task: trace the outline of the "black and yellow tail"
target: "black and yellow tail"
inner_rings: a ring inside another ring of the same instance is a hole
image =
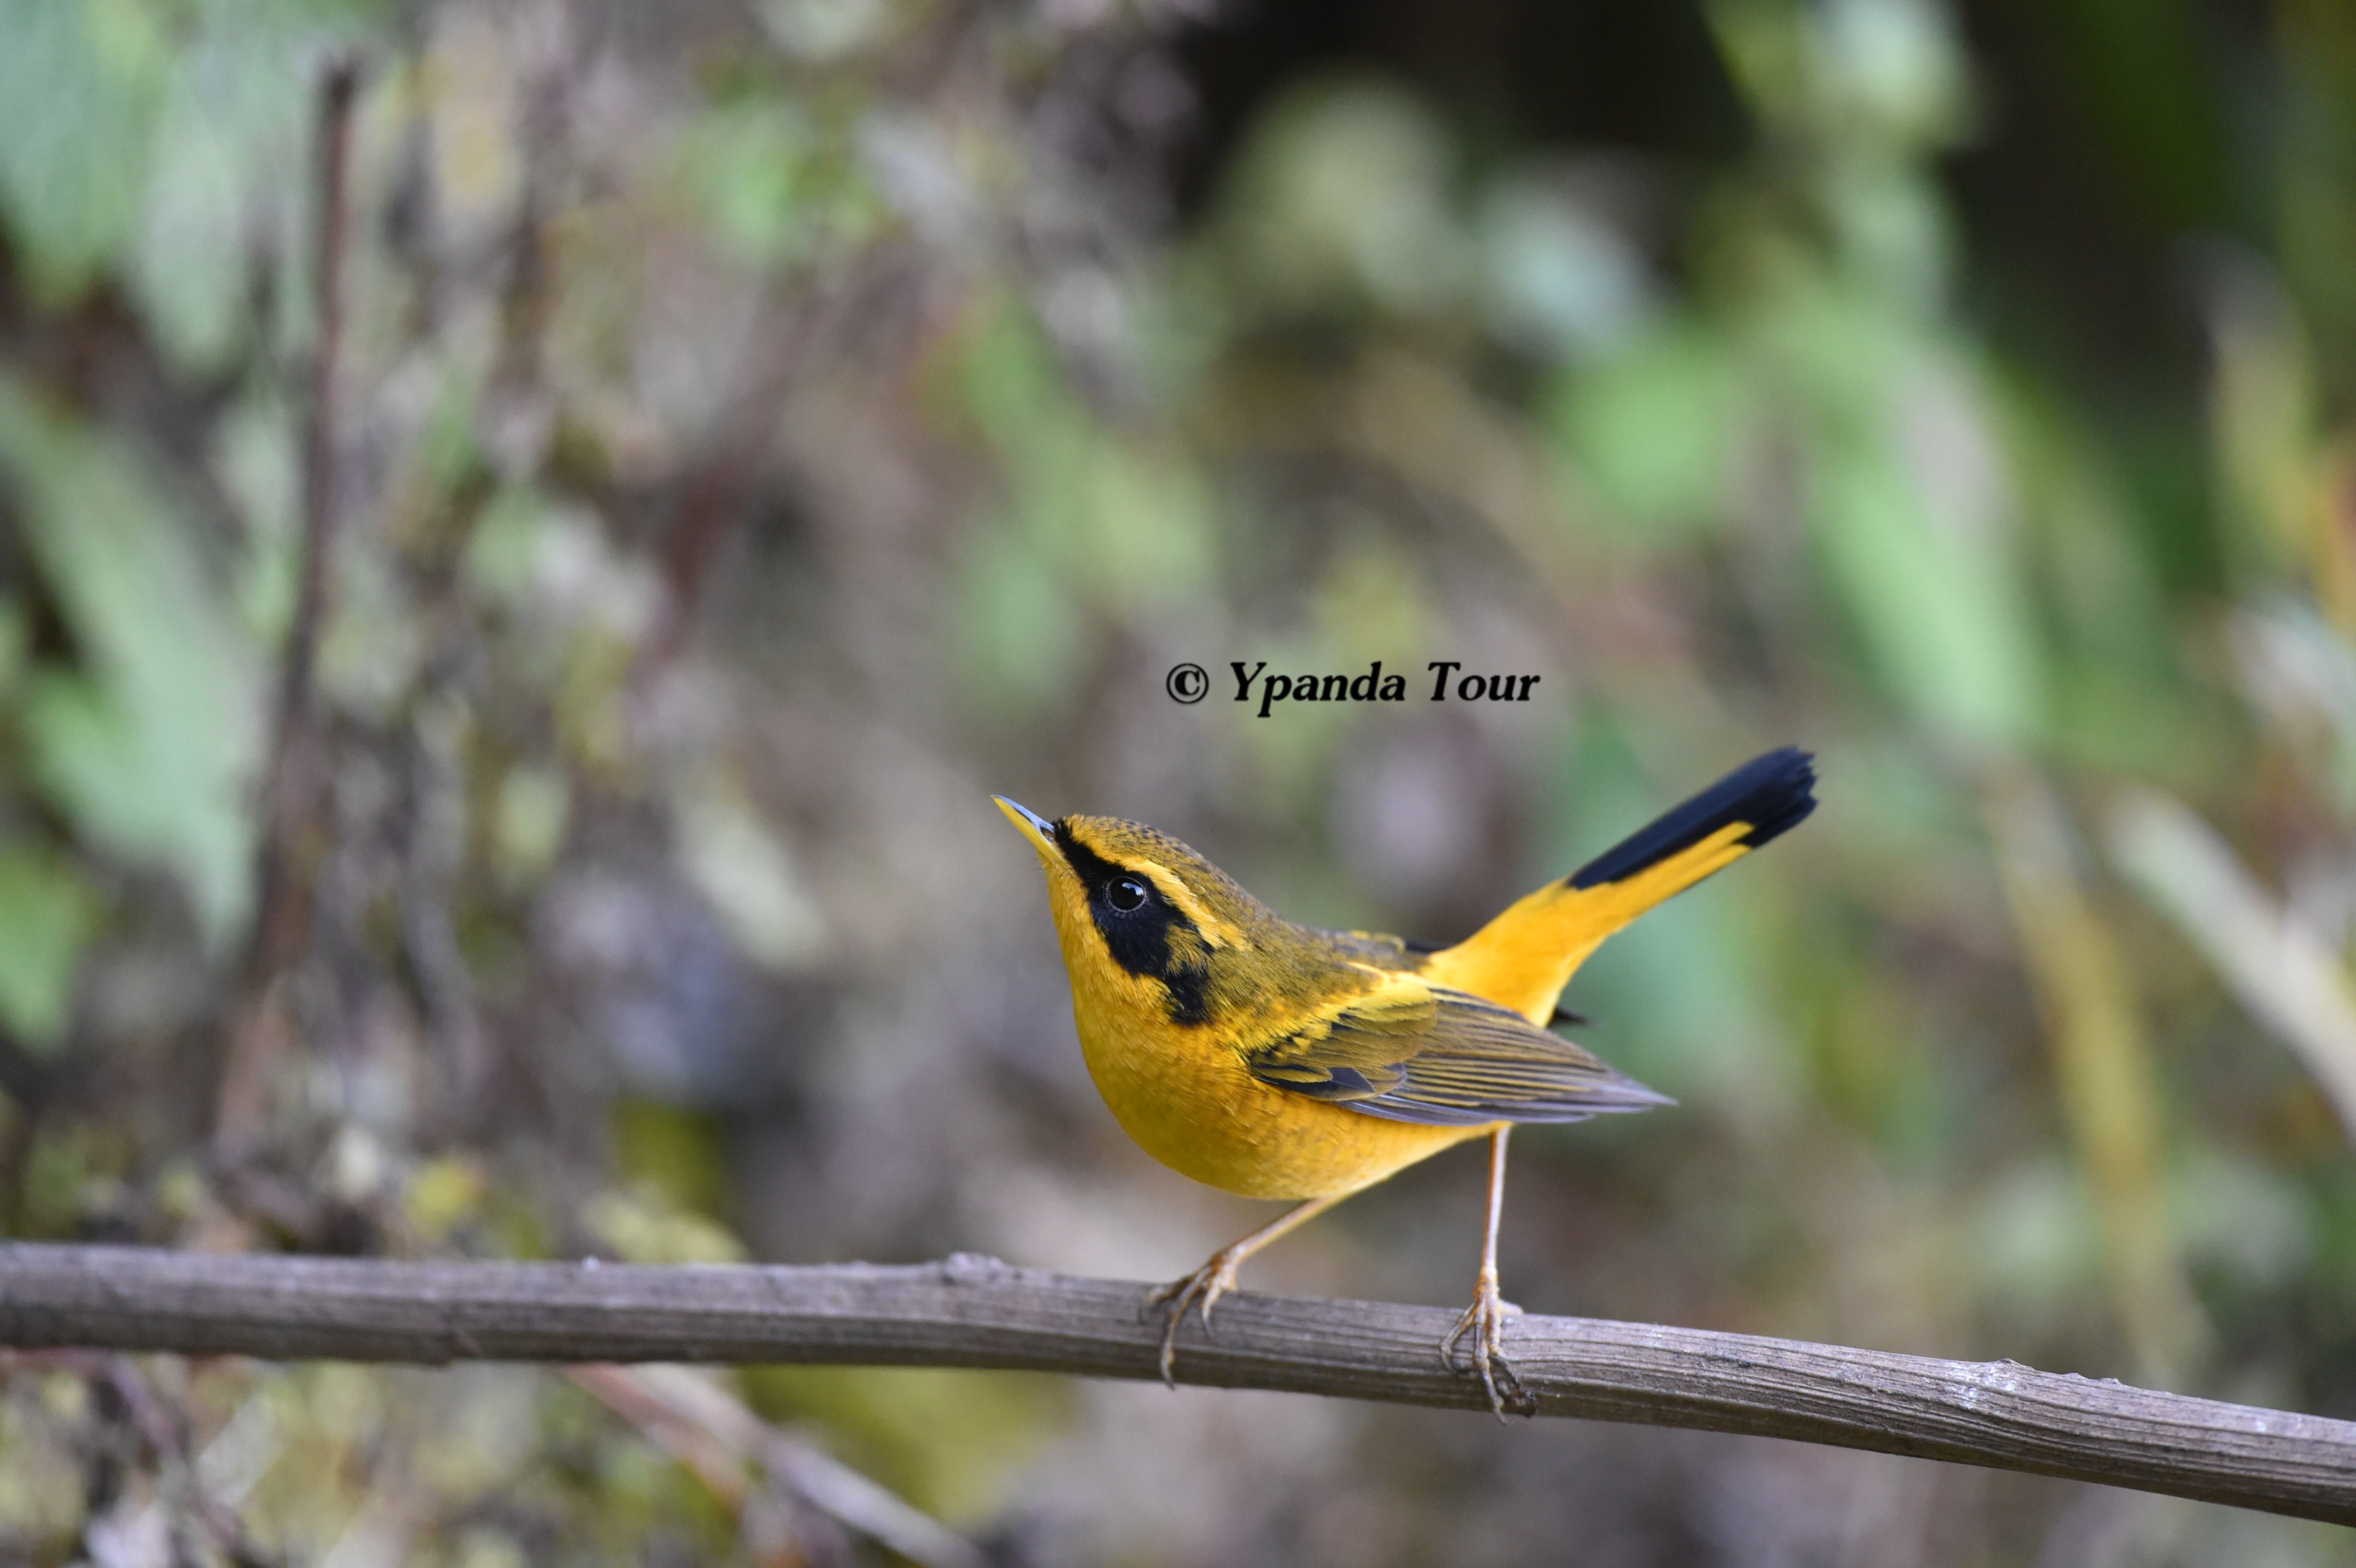
[[[1754,759],[1588,863],[1565,880],[1565,887],[1580,891],[1626,881],[1708,842],[1722,841],[1753,850],[1794,827],[1815,808],[1813,756],[1795,747],[1786,747]],[[1708,874],[1705,870],[1658,895],[1664,898]]]
[[[1462,944],[1431,955],[1421,971],[1435,981],[1495,1000],[1542,1024],[1551,1015],[1559,992],[1576,968],[1607,936],[1652,907],[1789,830],[1815,809],[1813,757],[1789,746],[1754,759],[1572,873],[1519,901]]]

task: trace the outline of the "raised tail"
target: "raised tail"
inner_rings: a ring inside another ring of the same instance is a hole
[[[1813,812],[1815,774],[1811,754],[1791,746],[1757,757],[1575,871],[1520,900],[1464,942],[1430,956],[1421,972],[1435,980],[1489,998],[1542,1024],[1551,1016],[1557,997],[1579,965],[1608,936],[1641,913],[1789,830]]]

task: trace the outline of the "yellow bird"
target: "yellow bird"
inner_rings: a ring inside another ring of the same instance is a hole
[[[1118,1121],[1150,1155],[1194,1179],[1250,1198],[1298,1200],[1300,1206],[1215,1253],[1196,1272],[1154,1295],[1168,1308],[1160,1363],[1169,1381],[1186,1309],[1198,1299],[1204,1326],[1245,1259],[1326,1209],[1448,1146],[1486,1135],[1492,1147],[1486,1230],[1473,1301],[1440,1346],[1451,1368],[1466,1336],[1474,1339],[1472,1364],[1496,1413],[1528,1404],[1502,1351],[1505,1321],[1516,1310],[1500,1296],[1495,1261],[1508,1134],[1515,1123],[1567,1123],[1673,1103],[1547,1029],[1566,981],[1603,939],[1638,915],[1794,827],[1814,809],[1812,757],[1788,747],[1757,758],[1573,873],[1523,898],[1462,943],[1440,950],[1380,933],[1328,931],[1284,921],[1184,844],[1141,824],[1084,815],[1050,821],[1003,797],[993,797],[1038,851],[1073,991],[1077,1033],[1093,1079]]]

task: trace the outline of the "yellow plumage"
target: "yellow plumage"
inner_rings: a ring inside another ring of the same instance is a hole
[[[1459,1333],[1480,1330],[1480,1372],[1494,1401],[1504,1307],[1495,1297],[1494,1232],[1506,1129],[1521,1121],[1570,1121],[1668,1103],[1545,1027],[1572,972],[1612,931],[1794,825],[1813,808],[1810,759],[1789,748],[1753,761],[1570,876],[1528,894],[1459,944],[1430,952],[1377,933],[1329,932],[1281,920],[1184,844],[1137,823],[1085,816],[1051,822],[1001,798],[1000,805],[1032,841],[1046,871],[1053,916],[1071,981],[1078,1035],[1092,1078],[1122,1126],[1149,1154],[1194,1179],[1243,1196],[1304,1200],[1304,1208],[1227,1249],[1178,1287],[1163,1356],[1167,1374],[1183,1307],[1199,1294],[1205,1317],[1243,1257],[1319,1210],[1452,1144],[1485,1136],[1493,1141],[1492,1226],[1481,1290]]]

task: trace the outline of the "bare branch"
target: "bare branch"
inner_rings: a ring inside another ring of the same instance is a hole
[[[1156,1378],[1159,1328],[1141,1317],[1142,1289],[1130,1284],[1030,1271],[961,1254],[933,1265],[657,1268],[592,1264],[409,1263],[0,1243],[0,1344],[427,1363],[461,1360],[852,1363],[1015,1369],[1135,1379]],[[2041,1372],[2010,1361],[1970,1363],[1662,1326],[1525,1316],[1512,1325],[1506,1349],[1541,1414],[1627,1421],[1775,1436],[2099,1482],[2342,1523],[2356,1523],[2356,1424]],[[1189,1325],[1176,1365],[1182,1381],[1485,1410],[1478,1382],[1443,1368],[1435,1347],[1455,1315],[1446,1309],[1237,1294],[1222,1301],[1215,1339]]]
[[[257,910],[246,959],[241,1002],[232,1016],[216,1104],[216,1144],[222,1154],[239,1154],[259,1134],[264,1116],[264,1086],[285,1030],[275,989],[304,948],[316,831],[324,784],[315,710],[316,665],[325,619],[335,507],[336,394],[343,335],[342,278],[348,217],[352,124],[359,79],[359,62],[348,55],[328,61],[320,83],[315,195],[316,320],[303,458],[298,581],[262,784]]]
[[[690,1465],[740,1517],[751,1499],[741,1471],[747,1467],[763,1470],[790,1489],[794,1500],[883,1543],[922,1568],[984,1568],[980,1550],[862,1474],[765,1421],[722,1384],[717,1375],[674,1364],[626,1368],[609,1363],[590,1363],[572,1368],[572,1379]],[[723,1461],[716,1467],[684,1436],[717,1447]]]

